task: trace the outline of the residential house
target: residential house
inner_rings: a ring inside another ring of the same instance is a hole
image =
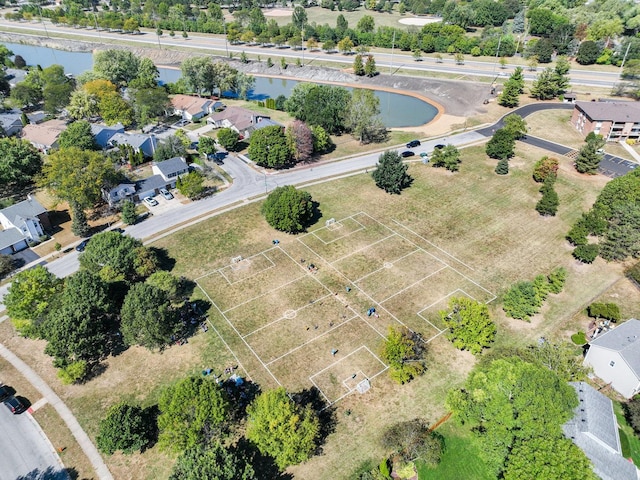
[[[122,133],[121,133],[115,133],[108,142],[108,147],[116,147],[119,145],[129,145],[133,148],[135,152],[141,151],[147,157],[152,157],[157,146],[157,140],[155,135]]]
[[[51,149],[58,147],[58,137],[67,127],[65,121],[54,119],[38,124],[33,124],[25,125],[22,130],[22,138],[23,138],[31,142],[37,149],[46,153]]]
[[[38,201],[29,196],[28,199],[0,210],[0,223],[4,229],[0,234],[0,253],[12,253],[27,248],[28,241],[33,240],[37,240],[45,234],[45,229],[50,229],[51,226],[47,210]]]
[[[640,140],[640,103],[628,101],[611,102],[607,101],[596,101],[592,102],[576,101],[572,115],[571,123],[579,132],[585,136],[592,132],[603,136],[606,141],[624,141],[628,139]]]
[[[640,392],[640,320],[631,319],[618,326],[598,336],[590,342],[588,351],[583,362],[592,368],[595,374],[623,396],[629,398]]]
[[[111,207],[117,204],[121,201],[128,199],[133,199],[136,193],[136,183],[132,182],[123,182],[111,188],[106,188],[102,189],[102,197]]]
[[[0,125],[6,136],[13,136],[19,134],[22,130],[23,126],[22,121],[22,115],[20,111],[13,111],[9,112],[0,114]]]
[[[562,428],[566,437],[570,439],[582,450],[592,463],[594,473],[604,480],[639,480],[640,476],[638,470],[633,463],[623,457],[616,418],[611,400],[584,382],[571,382],[570,384],[576,391],[580,404],[575,408],[573,417]]]
[[[215,128],[231,128],[237,132],[245,138],[249,138],[252,131],[256,129],[257,124],[268,119],[271,124],[278,124],[270,120],[269,116],[257,113],[241,107],[232,106],[227,108],[223,111],[212,114],[206,121],[213,124]],[[269,124],[263,124],[264,127]]]
[[[175,115],[181,115],[184,120],[195,121],[213,112],[216,110],[224,107],[224,103],[208,98],[179,94],[171,98],[170,102]]]
[[[173,187],[175,187],[175,182],[179,176],[189,173],[189,167],[184,158],[180,157],[175,157],[164,161],[152,163],[152,172],[156,175],[160,175],[164,181],[168,183]]]
[[[105,149],[109,147],[109,143],[115,134],[119,133],[123,134],[125,131],[124,127],[121,123],[117,123],[117,124],[110,126],[99,124],[91,124],[91,132],[94,137],[95,142],[100,148]]]
[[[153,175],[153,176],[140,180],[136,182],[136,193],[133,199],[139,201],[147,197],[156,195],[160,188],[171,188],[175,187],[175,180],[172,182],[165,180],[162,175]]]

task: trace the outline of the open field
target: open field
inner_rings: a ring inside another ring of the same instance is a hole
[[[597,261],[591,266],[575,263],[564,237],[572,222],[591,204],[608,178],[580,175],[571,167],[571,159],[562,158],[557,188],[561,203],[557,217],[543,218],[534,211],[539,186],[530,179],[532,166],[545,152],[518,143],[509,176],[494,175],[495,161],[487,159],[481,146],[463,150],[461,172],[454,174],[417,163],[409,167],[415,183],[400,196],[391,196],[376,188],[368,174],[358,175],[306,188],[319,203],[323,218],[304,235],[292,236],[273,231],[260,216],[260,204],[251,204],[205,221],[153,243],[177,260],[173,273],[195,279],[204,287],[195,293],[213,302],[209,315],[215,329],[196,335],[186,346],[168,348],[162,355],[134,347],[106,361],[106,371],[83,386],[61,386],[49,358],[42,353],[44,344],[17,337],[8,321],[0,325],[0,341],[32,365],[71,407],[90,436],[95,437],[98,422],[107,407],[122,399],[140,401],[145,406],[155,403],[161,388],[179,378],[209,367],[217,371],[236,363],[265,388],[281,383],[293,390],[317,385],[332,402],[351,392],[360,378],[373,378],[368,394],[349,394],[336,404],[338,424],[320,456],[290,470],[298,479],[348,478],[360,459],[379,460],[384,452],[377,442],[381,430],[391,423],[420,416],[432,423],[444,415],[444,398],[449,388],[460,385],[475,362],[473,355],[455,350],[439,331],[436,314],[452,293],[490,301],[490,309],[499,326],[498,344],[513,345],[532,341],[541,336],[566,338],[567,327],[586,305],[619,284],[623,266]],[[404,323],[418,329],[429,342],[426,375],[402,387],[391,382],[378,359],[378,349],[388,326]],[[564,293],[549,298],[543,312],[527,323],[506,318],[499,307],[499,297],[513,282],[551,271],[555,266],[564,266],[570,273]],[[108,464],[117,479],[166,478],[173,460],[153,448],[141,455],[107,457]],[[366,316],[369,307],[374,306],[380,318]],[[310,263],[317,267],[316,274],[307,270]],[[324,223],[334,217],[335,224]]]

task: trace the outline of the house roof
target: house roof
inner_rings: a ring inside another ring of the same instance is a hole
[[[38,124],[31,124],[24,126],[22,133],[22,137],[35,144],[39,145],[50,146],[54,144],[58,138],[58,137],[66,128],[66,122],[62,120],[52,120]]]
[[[206,111],[207,105],[211,103],[212,100],[205,98],[187,95],[179,94],[171,98],[171,104],[174,109],[187,112],[191,114],[196,114],[200,112]]]
[[[590,342],[590,348],[598,347],[613,351],[618,352],[634,373],[640,379],[640,320],[635,319],[631,319],[601,335]]]
[[[153,166],[156,166],[165,177],[170,174],[183,171],[188,168],[188,165],[183,157],[174,157],[163,161],[153,163]]]
[[[575,105],[581,110],[593,121],[634,122],[640,122],[640,105],[636,102],[605,102],[601,101],[595,102],[590,102],[578,101]]]
[[[282,126],[281,124],[269,118],[260,117],[253,127],[253,130],[257,130],[270,126]]]
[[[41,214],[47,212],[47,209],[42,206],[35,198],[29,198],[28,199],[5,208],[0,211],[11,223],[15,225],[18,218],[31,218],[36,217]]]
[[[5,128],[9,127],[13,125],[18,124],[22,126],[21,113],[16,113],[10,112],[12,113],[4,113],[0,114],[0,124]]]
[[[222,111],[212,114],[210,118],[212,120],[218,122],[225,120],[229,121],[234,126],[240,131],[242,131],[248,128],[260,119],[269,119],[270,117],[241,107],[231,106]]]
[[[124,127],[121,123],[117,123],[111,126],[99,124],[91,124],[91,132],[94,136],[99,134],[104,131],[109,131],[122,132],[124,131]]]
[[[136,192],[144,193],[156,189],[163,188],[167,186],[167,181],[160,175],[153,175],[153,176],[140,180],[136,182]]]
[[[0,231],[0,249],[3,249],[9,247],[18,243],[22,240],[25,240],[25,238],[20,231],[16,228],[10,228],[5,230]]]
[[[579,399],[579,404],[574,411],[574,416],[562,428],[566,437],[571,439],[585,454],[592,461],[594,472],[604,480],[638,480],[636,467],[630,462],[621,456],[621,450],[616,419],[611,400],[584,382],[571,382],[570,385],[575,389]]]
[[[133,147],[138,149],[153,138],[152,136],[144,134],[135,134],[121,133],[117,133],[111,137],[110,142],[116,144],[127,144]]]

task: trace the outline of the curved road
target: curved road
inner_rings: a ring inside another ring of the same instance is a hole
[[[61,25],[54,25],[47,21],[43,23],[35,20],[30,22],[9,21],[5,19],[0,19],[0,30],[27,35],[54,37],[62,35],[81,38],[99,43],[125,41],[129,44],[136,44],[141,47],[162,48],[196,49],[214,54],[227,56],[232,52],[237,58],[243,51],[248,54],[276,57],[300,58],[304,64],[312,64],[317,60],[351,66],[353,62],[352,56],[320,51],[305,51],[245,44],[241,45],[230,45],[224,36],[205,35],[194,33],[184,40],[179,34],[172,38],[166,35],[159,38],[154,32],[148,30],[136,35],[69,27]],[[463,65],[458,65],[447,55],[440,64],[430,57],[424,57],[424,61],[416,62],[411,54],[397,49],[392,53],[374,51],[376,63],[380,71],[393,72],[400,68],[413,72],[429,71],[464,76],[477,76],[495,78],[509,74],[514,67],[510,66],[503,70],[494,62],[485,62],[466,58]],[[570,82],[574,85],[580,85],[609,88],[620,81],[620,73],[615,71],[607,72],[574,68],[569,72]],[[525,80],[532,81],[545,66],[540,66],[534,72],[525,67],[524,74]]]

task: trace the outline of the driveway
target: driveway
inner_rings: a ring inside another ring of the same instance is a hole
[[[28,412],[18,415],[12,415],[4,405],[0,405],[0,462],[0,480],[14,480],[22,478],[45,478],[53,480],[65,480],[69,478],[56,452],[38,425]],[[46,476],[39,476],[46,473]]]

